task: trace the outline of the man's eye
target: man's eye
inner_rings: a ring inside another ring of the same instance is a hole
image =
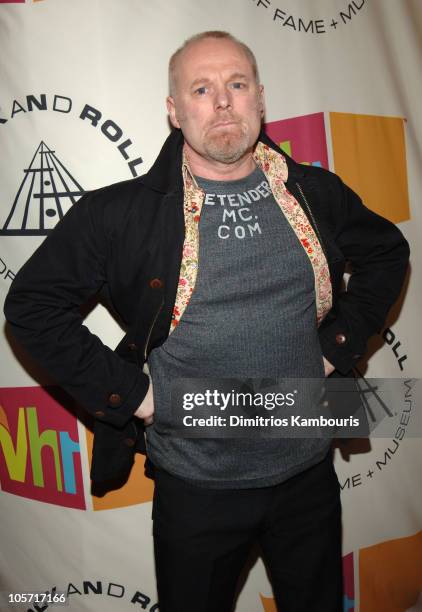
[[[241,89],[245,87],[245,83],[241,82],[233,82],[232,85],[233,88],[236,89]]]
[[[206,87],[204,86],[202,87],[200,87],[195,90],[195,93],[199,95],[204,95],[206,92]]]

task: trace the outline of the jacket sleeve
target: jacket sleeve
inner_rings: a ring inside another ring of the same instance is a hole
[[[399,229],[394,224],[365,207],[360,198],[336,176],[335,198],[336,202],[335,215],[338,219],[335,229],[335,238],[336,244],[351,267],[351,273],[346,290],[333,297],[334,302],[333,307],[320,326],[319,333],[323,354],[336,368],[341,374],[347,374],[365,353],[369,337],[380,332],[384,324],[389,310],[398,297],[404,281],[409,259],[409,246]]]
[[[14,336],[37,362],[71,395],[95,418],[121,428],[128,422],[146,394],[149,384],[149,379],[136,364],[127,362],[107,346],[83,324],[80,306],[99,291],[106,282],[106,274],[108,253],[111,247],[109,238],[106,234],[104,218],[104,196],[101,190],[84,195],[68,212],[20,270],[12,284],[5,302],[4,312]]]

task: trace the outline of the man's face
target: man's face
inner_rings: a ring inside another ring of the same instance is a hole
[[[263,95],[263,87],[257,84],[252,67],[243,49],[230,40],[207,38],[188,46],[180,55],[176,65],[173,97],[166,99],[172,125],[182,130],[186,143],[196,154],[205,159],[230,164],[240,159],[252,149],[258,137],[264,110]]]

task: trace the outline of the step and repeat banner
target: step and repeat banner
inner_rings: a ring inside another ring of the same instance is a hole
[[[266,95],[266,128],[271,137],[299,162],[331,168],[361,195],[368,207],[397,223],[411,244],[411,268],[403,292],[382,333],[371,341],[369,355],[358,367],[366,390],[368,419],[386,417],[390,433],[381,439],[335,441],[335,466],[343,493],[344,612],[422,612],[422,448],[414,428],[414,417],[421,408],[413,399],[413,379],[421,376],[422,233],[422,112],[422,5],[420,0],[181,0],[0,0],[0,299],[2,304],[15,274],[60,219],[85,191],[142,174],[150,167],[170,129],[165,108],[168,57],[186,38],[202,30],[227,29],[255,50]],[[92,491],[89,475],[92,440],[91,424],[82,410],[70,403],[11,338],[2,318],[0,388],[1,592],[65,592],[69,611],[159,610],[155,585],[151,525],[152,482],[143,473],[144,456],[139,455],[127,484],[111,492]],[[245,575],[236,610],[243,612],[273,612],[277,609],[262,561],[257,554]],[[111,347],[115,347],[124,333],[104,308],[97,306],[87,315],[86,325]],[[400,394],[391,406],[379,401],[368,377],[402,378]],[[3,601],[1,610],[47,610],[53,603],[15,603]]]

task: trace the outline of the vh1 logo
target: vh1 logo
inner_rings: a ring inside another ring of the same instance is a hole
[[[47,390],[40,387],[24,387],[20,388],[0,388],[0,481],[2,490],[11,493],[36,500],[73,508],[86,509],[84,493],[77,419],[50,395]]]

